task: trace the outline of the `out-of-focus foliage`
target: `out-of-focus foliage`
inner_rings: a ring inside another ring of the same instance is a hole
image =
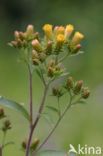
[[[82,145],[87,144],[91,146],[103,146],[103,126],[102,122],[103,114],[102,112],[103,108],[103,96],[102,98],[103,90],[103,65],[102,61],[103,57],[103,45],[102,47],[103,39],[102,31],[103,23],[103,0],[85,0],[87,1],[79,0],[32,0],[1,0],[0,3],[0,94],[13,99],[20,102],[24,102],[28,108],[28,101],[29,96],[28,91],[28,74],[23,64],[24,63],[18,63],[18,52],[7,45],[8,42],[13,39],[13,33],[15,29],[24,31],[28,23],[29,24],[35,24],[35,30],[40,31],[42,27],[45,23],[50,23],[56,25],[61,25],[72,24],[75,26],[75,30],[78,30],[84,34],[85,36],[83,43],[83,51],[85,51],[85,54],[73,57],[65,63],[70,72],[72,71],[73,77],[75,76],[76,80],[82,78],[90,87],[92,91],[92,94],[87,106],[78,106],[70,111],[69,112],[55,133],[54,137],[52,137],[49,143],[49,148],[58,148],[64,150],[68,150],[70,143],[76,146],[80,143]],[[13,123],[17,123],[9,134],[8,140],[12,139],[17,141],[19,145],[22,140],[27,134],[28,130],[25,130],[27,123],[23,121],[21,117],[9,110],[9,116],[10,114]],[[38,82],[33,84],[35,88],[34,91],[35,108],[37,108],[37,104],[41,96],[39,90],[41,90],[42,86],[38,77],[34,75],[34,82]],[[4,152],[4,156],[13,155],[15,152],[15,156],[22,156],[22,152],[20,151],[15,147],[8,147]],[[44,119],[39,125],[40,129],[35,135],[42,138],[48,132],[48,127],[47,123],[43,128]],[[55,99],[51,101],[51,97],[47,100],[47,104],[51,105],[55,105]],[[64,103],[66,98],[63,98],[61,104]],[[43,132],[41,136],[41,126]],[[46,127],[46,130],[43,129]],[[25,136],[21,135],[24,134]]]

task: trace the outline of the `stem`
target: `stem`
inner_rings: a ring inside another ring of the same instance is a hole
[[[0,156],[2,156],[2,147],[0,147]]]
[[[66,55],[59,60],[59,62],[63,62],[69,55],[70,57],[70,54],[68,52]]]
[[[40,106],[35,120],[33,125],[31,127],[29,137],[27,146],[26,155],[24,156],[28,156],[29,154],[30,146],[33,134],[34,130],[35,129],[38,122],[40,118],[40,113],[42,112],[45,101],[47,93],[48,87],[49,87],[48,84],[45,88],[44,93]]]
[[[29,80],[30,94],[30,123],[31,121],[30,126],[30,132],[27,145],[26,151],[26,155],[24,156],[28,156],[29,154],[30,147],[32,136],[33,131],[32,127],[33,115],[33,105],[32,107],[33,103],[32,100],[33,102],[32,97],[32,74],[29,63],[28,65],[29,76]]]
[[[5,130],[3,134],[2,145],[2,150],[5,144],[6,132]]]
[[[45,101],[48,89],[49,85],[46,85],[45,88],[44,93],[40,106],[35,120],[33,126],[33,130],[34,130],[40,118],[40,115],[43,109],[43,108]]]
[[[64,116],[66,112],[67,112],[71,105],[72,100],[72,96],[70,96],[70,102],[69,103],[62,114],[57,121],[54,127],[50,132],[48,135],[37,149],[33,152],[31,156],[35,156],[36,153],[41,149],[51,136],[59,124],[61,120]]]

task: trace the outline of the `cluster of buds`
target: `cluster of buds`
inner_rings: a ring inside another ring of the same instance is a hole
[[[63,94],[62,90],[59,89],[55,87],[53,87],[52,90],[53,96],[55,96],[59,98],[63,95]]]
[[[39,37],[39,33],[38,32],[34,33],[34,26],[32,25],[28,25],[26,31],[24,32],[15,31],[14,34],[15,41],[13,41],[9,44],[15,48],[19,48],[18,49],[24,48],[24,49],[30,46],[30,44],[33,39],[38,39]]]
[[[11,124],[10,120],[5,120],[3,124],[2,131],[4,131],[4,132],[10,129],[11,129]]]
[[[69,25],[65,26],[67,27],[61,26],[55,26],[53,29],[53,26],[49,24],[45,24],[43,27],[44,35],[43,39],[42,37],[41,39],[38,32],[34,32],[34,26],[32,25],[28,25],[26,31],[24,32],[15,31],[14,33],[15,41],[13,41],[9,44],[13,46],[13,47],[21,49],[21,48],[25,49],[25,48],[34,50],[32,52],[32,60],[34,65],[38,65],[40,63],[44,62],[47,57],[47,56],[52,55],[59,55],[59,53],[65,51],[66,48],[68,52],[69,51],[70,54],[77,54],[81,47],[80,41],[82,40],[84,36],[80,33],[79,32],[75,32],[74,36],[71,39],[71,36],[74,30],[74,26],[69,24]],[[28,48],[29,47],[31,48]]]
[[[49,78],[50,76],[51,78],[55,76],[58,76],[63,73],[63,71],[61,67],[62,67],[62,63],[60,62],[56,64],[55,60],[52,59],[52,61],[51,59],[48,65],[48,73],[47,73]]]
[[[65,87],[69,92],[71,89],[74,95],[79,95],[80,94],[82,98],[86,99],[87,98],[88,98],[90,94],[90,89],[89,91],[88,87],[83,87],[83,81],[82,80],[75,82],[74,82],[72,77],[69,77],[66,82]]]
[[[40,141],[39,138],[35,138],[34,141],[33,140],[30,146],[30,150],[31,152],[35,151],[35,150],[39,144]],[[22,143],[21,145],[23,150],[26,150],[27,146],[27,142],[28,142],[26,138]]]

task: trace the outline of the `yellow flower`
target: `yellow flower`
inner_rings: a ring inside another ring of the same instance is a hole
[[[80,42],[84,37],[84,35],[78,32],[75,32],[75,33],[71,41],[72,46],[73,45],[77,45],[79,42],[80,44]]]
[[[41,45],[37,39],[36,39],[32,41],[32,46],[37,52],[41,52],[42,50],[42,49]]]
[[[62,26],[56,26],[54,29],[54,31],[55,35],[62,34],[64,35],[65,31],[65,28]]]
[[[44,31],[47,39],[50,40],[54,39],[53,38],[52,25],[48,24],[45,24],[43,28]]]
[[[72,33],[74,29],[74,26],[72,25],[67,25],[65,31],[65,38],[68,39],[69,39],[69,38]]]
[[[65,39],[64,35],[63,34],[59,34],[56,39],[56,42],[60,44],[64,43]]]

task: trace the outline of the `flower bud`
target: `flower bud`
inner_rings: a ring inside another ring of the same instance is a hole
[[[24,48],[26,48],[28,45],[27,41],[25,40],[23,40],[22,43]]]
[[[50,60],[49,65],[51,67],[53,67],[55,64],[55,60],[51,59],[53,60]]]
[[[18,38],[17,43],[18,48],[22,48],[23,45],[21,39],[19,39]]]
[[[37,39],[36,39],[32,41],[32,46],[37,52],[41,52],[42,50],[42,49],[41,45]]]
[[[52,90],[53,95],[56,96],[58,95],[59,91],[56,87],[53,87]]]
[[[11,41],[11,45],[15,48],[17,48],[17,42],[15,41]]]
[[[2,128],[3,131],[7,131],[7,130],[11,129],[11,124],[10,120],[6,120],[6,122],[5,120]]]
[[[60,34],[59,34],[56,39],[56,49],[60,50],[65,40],[65,39],[64,35]]]
[[[56,31],[57,35],[62,34],[64,35],[65,29],[63,26],[59,26]]]
[[[28,25],[27,27],[26,34],[27,38],[31,38],[33,36],[34,30],[34,26],[32,25]]]
[[[26,37],[24,33],[23,32],[19,32],[19,36],[21,40],[24,40]]]
[[[46,57],[44,53],[40,53],[40,54],[39,58],[41,62],[45,61]]]
[[[39,60],[35,58],[34,60],[33,58],[33,64],[35,65],[39,65]]]
[[[74,94],[79,94],[81,90],[83,83],[83,81],[81,80],[79,81],[78,81],[74,87]]]
[[[52,40],[53,38],[52,25],[47,24],[45,25],[44,25],[43,29],[45,33],[46,37],[48,40]]]
[[[65,31],[65,36],[66,40],[68,40],[72,33],[74,29],[74,26],[72,25],[67,25]]]
[[[36,50],[32,50],[32,59],[38,58],[38,54]]]
[[[38,138],[34,138],[36,139],[31,143],[31,147],[29,147],[33,150],[35,150],[37,147],[40,141]]]
[[[26,149],[27,145],[27,144],[24,140],[22,143],[22,148],[25,149]]]
[[[45,50],[47,55],[50,55],[52,52],[52,42],[50,41],[48,41],[46,46],[46,50]]]
[[[39,32],[35,32],[34,37],[34,39],[39,39]]]
[[[68,89],[73,88],[74,84],[73,82],[73,78],[71,77],[70,76],[67,80],[66,85],[67,90]]]
[[[2,108],[0,108],[0,118],[4,117],[4,109]]]
[[[14,33],[15,40],[19,39],[19,33],[20,32],[16,31]]]
[[[55,26],[54,31],[54,35],[57,36],[58,32],[58,30],[59,26]]]
[[[49,77],[53,77],[54,75],[54,71],[52,67],[49,67],[48,70],[48,75]]]
[[[78,52],[81,48],[81,44],[77,44],[73,51],[72,50],[72,54],[77,54]]]
[[[61,69],[62,63],[60,61],[56,66],[56,70],[60,71],[59,70]]]
[[[82,98],[87,99],[88,98],[90,94],[90,89],[89,91],[88,87],[86,87],[82,89],[82,95],[81,93]]]
[[[71,45],[76,45],[80,43],[80,42],[84,37],[84,35],[78,32],[75,32],[75,33],[71,41]]]

